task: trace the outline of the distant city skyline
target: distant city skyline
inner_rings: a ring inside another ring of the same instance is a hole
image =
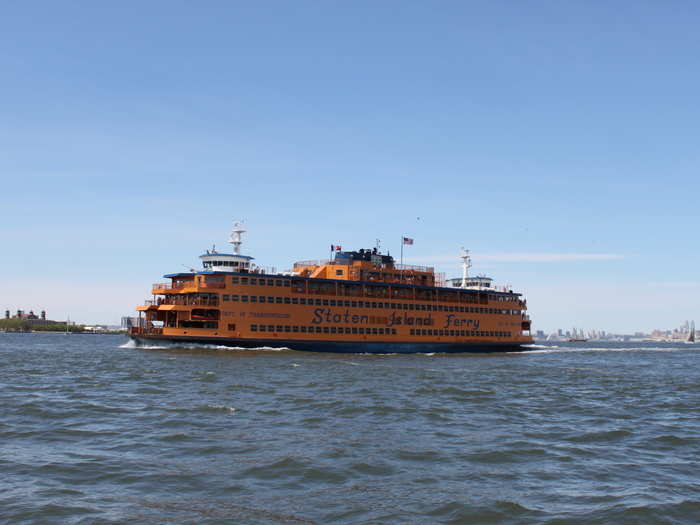
[[[260,5],[216,2],[200,5],[124,2],[117,4],[7,4],[0,20],[0,112],[0,176],[3,192],[0,308],[46,310],[52,318],[116,324],[142,301],[162,275],[198,265],[197,256],[213,244],[223,247],[233,220],[245,219],[249,230],[242,249],[262,265],[286,269],[296,260],[324,257],[332,243],[348,249],[373,246],[378,237],[384,249],[398,257],[402,235],[416,240],[404,250],[406,264],[431,264],[449,276],[459,276],[459,247],[471,249],[475,273],[484,273],[526,295],[534,330],[551,331],[571,325],[628,333],[675,325],[682,319],[700,319],[698,304],[700,251],[691,233],[698,220],[698,155],[700,5],[621,2],[606,4],[544,2],[540,4],[363,2],[324,4],[306,1]]]

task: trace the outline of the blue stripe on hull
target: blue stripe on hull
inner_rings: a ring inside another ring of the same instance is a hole
[[[178,337],[165,337],[161,336],[145,337],[131,337],[137,345],[157,342],[214,345],[244,348],[276,347],[284,347],[300,351],[342,353],[357,353],[378,354],[399,353],[404,354],[427,353],[477,353],[527,351],[525,347],[516,343],[485,343],[481,342],[467,343],[400,343],[378,342],[327,342],[284,340],[277,339],[271,340],[264,339],[256,340],[248,339],[202,338],[182,336]]]

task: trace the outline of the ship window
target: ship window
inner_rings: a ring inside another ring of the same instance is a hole
[[[298,298],[294,297],[291,300],[292,304],[298,304],[299,302]]]
[[[299,304],[304,305],[306,305],[306,298],[299,298]]]
[[[231,295],[231,301],[237,301],[235,302],[239,301],[239,295]]]
[[[307,329],[307,327],[306,326],[302,326],[301,325],[300,330],[302,333],[306,333]]]
[[[330,328],[330,333],[335,334],[336,334],[337,331],[335,326],[331,327]]]
[[[276,297],[275,299],[276,304],[282,304],[283,302],[283,298],[281,297]]]
[[[223,297],[223,301],[229,301],[229,295],[224,294]]]
[[[342,276],[343,274],[343,270],[341,269],[337,269],[336,271],[336,275],[338,276]]]
[[[384,335],[384,330],[383,328],[379,328],[378,330],[378,334],[380,335]]]
[[[289,297],[284,297],[284,304],[291,304],[291,301]]]
[[[315,299],[315,305],[320,306],[322,304],[321,299]]]
[[[272,325],[268,325],[268,330],[269,332],[273,332],[275,331],[275,327]]]
[[[346,301],[348,300],[344,301],[344,306],[346,307],[350,307],[350,301]]]
[[[328,326],[324,326],[323,328],[323,332],[325,333],[329,333],[329,328]]]
[[[241,295],[241,301],[244,302],[248,302],[248,297],[247,295],[243,295],[242,297]]]
[[[291,282],[289,280],[285,280],[284,282],[283,280],[283,284],[285,287],[289,287],[291,286]]]
[[[258,331],[262,332],[266,332],[266,325],[260,325],[260,330]]]
[[[276,331],[278,332],[282,332],[284,328],[282,327],[284,326],[278,325],[276,327]]]
[[[233,277],[232,280],[232,284],[238,284],[239,282],[239,278],[237,277]]]
[[[330,305],[329,304],[329,300],[325,299],[323,301],[323,305],[326,306]]]
[[[256,303],[257,301],[257,296],[250,296],[250,302],[252,303]]]
[[[357,334],[358,332],[358,328],[356,327],[352,327],[352,334]]]
[[[283,286],[283,281],[279,280],[276,280],[275,282],[276,286]]]
[[[241,284],[247,285],[248,283],[248,278],[244,278],[246,277],[242,278],[241,279]]]
[[[334,300],[330,300],[330,306],[336,306],[336,301]]]
[[[257,279],[255,278],[250,278],[250,284],[253,285],[257,285]]]
[[[344,330],[345,334],[350,334],[351,332],[351,328],[346,326]]]
[[[357,330],[359,330],[359,334],[363,334],[365,333],[365,329],[362,327],[361,327]]]
[[[376,328],[372,328],[372,334],[375,335],[378,333],[378,329]]]
[[[392,328],[391,331],[392,335],[396,335],[397,333],[396,329]]]
[[[409,304],[409,310],[414,310],[414,304]]]
[[[259,327],[255,324],[253,324],[250,326],[250,330],[253,332],[257,332],[258,328]]]
[[[414,329],[410,329],[409,333],[411,336],[415,335],[415,331]]]
[[[291,331],[291,327],[287,325],[284,327],[284,331],[286,332],[290,332]]]
[[[316,328],[315,326],[315,331],[316,333],[320,333],[322,332],[322,328],[317,326]],[[327,326],[326,329],[328,328]]]
[[[269,296],[267,298],[267,302],[270,303],[274,303],[275,301],[275,297]]]

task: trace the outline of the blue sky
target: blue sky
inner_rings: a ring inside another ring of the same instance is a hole
[[[286,269],[294,260],[324,257],[331,242],[354,248],[373,246],[375,239],[397,256],[402,233],[417,240],[406,253],[407,262],[436,264],[438,270],[457,275],[459,246],[472,249],[475,269],[526,293],[536,330],[575,326],[622,331],[672,327],[698,316],[698,203],[700,55],[700,5],[693,2],[265,2],[122,2],[110,4],[87,2],[6,2],[0,18],[0,177],[2,190],[1,307],[48,310],[50,317],[114,323],[148,295],[149,285],[165,274],[197,263],[196,256],[213,243],[223,248],[232,219],[245,219],[250,231],[244,248],[262,264]]]

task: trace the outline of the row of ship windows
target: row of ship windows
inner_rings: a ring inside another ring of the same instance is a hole
[[[243,278],[233,277],[231,282],[234,284],[241,284],[276,286],[282,287],[283,286],[290,287],[290,281],[288,280],[270,279],[241,277]]]
[[[397,335],[397,330],[394,328],[377,328],[322,326],[261,325],[253,324],[250,327],[251,332],[272,332],[334,334],[375,335]],[[512,332],[506,331],[479,331],[424,329],[410,329],[410,336],[440,336],[463,337],[512,337]],[[231,331],[231,324],[229,328]]]
[[[502,331],[481,331],[449,330],[427,329],[410,329],[410,335],[425,336],[447,336],[470,337],[512,337],[512,332]]]
[[[253,285],[285,287],[290,287],[292,283],[288,280],[258,278],[248,277],[232,277],[232,284]],[[516,302],[518,297],[512,296],[505,296],[489,294],[489,299],[494,301],[505,302]]]
[[[362,327],[310,326],[269,325],[262,325],[252,324],[249,329],[253,332],[281,332],[304,333],[347,334],[376,335],[397,335],[396,328],[366,328]]]
[[[309,298],[261,296],[235,295],[225,295],[223,297],[223,301],[229,301],[251,303],[295,304],[306,305],[361,308],[384,308],[400,310],[413,310],[470,313],[482,313],[495,314],[518,315],[521,311],[478,307],[453,306],[426,304],[414,304],[390,303],[363,301],[354,301],[326,299],[315,299]]]

